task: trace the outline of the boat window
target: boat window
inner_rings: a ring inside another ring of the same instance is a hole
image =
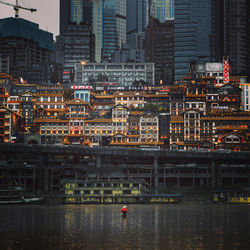
[[[124,195],[131,194],[131,190],[124,190],[123,193]]]
[[[112,191],[110,190],[104,190],[104,194],[112,194]]]

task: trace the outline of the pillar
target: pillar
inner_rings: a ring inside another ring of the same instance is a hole
[[[154,173],[154,186],[155,194],[158,194],[159,178],[158,173],[158,157],[156,156],[155,155],[153,159]]]
[[[45,178],[45,174],[44,176],[44,180],[43,177],[44,169],[46,168],[45,163],[45,156],[44,154],[40,154],[39,157],[39,163],[38,174],[37,172],[38,176],[38,192],[41,194],[42,191],[45,190],[44,184]]]
[[[215,187],[215,160],[213,159],[211,159],[211,183],[212,187]]]
[[[192,172],[193,177],[192,180],[193,178],[192,183],[194,188],[195,186],[195,171],[194,168]]]
[[[101,156],[102,155],[98,154],[96,156],[96,168],[101,168]]]
[[[36,191],[36,170],[37,169],[33,168],[33,193],[37,192]]]

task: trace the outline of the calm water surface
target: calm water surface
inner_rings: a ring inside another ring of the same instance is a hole
[[[198,205],[179,204],[175,205],[128,205],[128,216],[124,219],[120,213],[121,205],[81,205],[41,206],[0,206],[0,249],[86,249],[194,249],[250,249],[250,206],[218,205]]]

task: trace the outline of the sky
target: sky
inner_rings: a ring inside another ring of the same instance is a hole
[[[19,0],[19,5],[24,7],[37,9],[37,12],[30,13],[32,12],[29,11],[20,9],[19,12],[19,17],[36,23],[39,24],[39,28],[47,31],[53,33],[54,37],[58,35],[59,33],[59,0]],[[13,7],[5,5],[0,3],[0,19],[9,17],[13,17],[15,16],[15,12],[13,8]],[[1,1],[10,3],[11,4],[15,4],[17,0],[1,0]]]

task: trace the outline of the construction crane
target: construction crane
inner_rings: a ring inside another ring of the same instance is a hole
[[[18,18],[19,16],[19,9],[22,9],[30,11],[33,13],[33,12],[37,11],[37,9],[31,8],[27,8],[19,5],[18,0],[16,0],[16,4],[11,4],[7,2],[5,2],[0,0],[0,3],[3,4],[8,5],[14,7],[15,13],[15,18]]]

